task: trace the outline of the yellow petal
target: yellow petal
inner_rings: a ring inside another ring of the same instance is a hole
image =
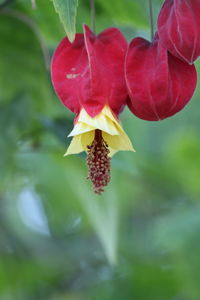
[[[87,132],[97,129],[95,127],[88,124],[84,123],[78,121],[75,125],[73,129],[68,136],[69,137],[74,136]]]
[[[114,126],[112,119],[108,118],[104,113],[104,109],[96,116],[94,118],[90,117],[84,109],[82,109],[78,119],[78,122],[84,123],[102,131],[104,131],[112,135],[117,135],[118,133],[116,129],[116,126]]]
[[[63,155],[66,156],[72,154],[77,154],[83,151],[84,151],[81,141],[81,135],[77,135],[74,137],[73,138],[65,154]]]
[[[123,129],[118,119],[114,117],[114,116],[108,106],[105,106],[102,111],[103,114],[115,124],[113,125],[115,125],[123,131]]]
[[[109,157],[113,157],[115,153],[119,152],[118,151],[111,148],[109,148],[110,151],[108,155]]]
[[[83,149],[85,150],[83,151],[85,151],[89,150],[87,148],[88,145],[91,145],[94,139],[94,131],[89,131],[91,132],[88,132],[84,134],[81,135],[82,137],[81,141]]]
[[[102,132],[103,137],[106,142],[108,143],[110,151],[110,156],[112,156],[118,151],[131,151],[135,152],[135,151],[130,140],[126,134],[123,130],[121,131],[120,129],[119,133],[120,134],[116,136],[112,136],[104,132]]]
[[[113,115],[109,107],[108,106],[104,106],[104,107],[101,113],[103,114],[115,123],[119,123],[119,122]]]
[[[87,151],[87,146],[93,142],[94,138],[94,133],[96,129],[102,130],[102,135],[104,139],[107,143],[109,147],[110,152],[110,156],[114,155],[117,151],[124,150],[131,151],[135,151],[130,140],[124,131],[121,125],[117,119],[112,113],[109,107],[105,106],[99,114],[93,118],[87,114],[87,113],[83,108],[78,117],[78,119],[74,127],[69,136],[73,136],[71,143],[65,155],[74,154],[79,153],[83,151]]]
[[[67,152],[63,155],[66,156],[72,154],[77,154],[84,151],[87,151],[87,146],[91,144],[93,142],[94,138],[94,130],[89,132],[88,132],[78,135],[74,136],[67,150]]]

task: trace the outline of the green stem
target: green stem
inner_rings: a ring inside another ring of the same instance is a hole
[[[153,42],[154,34],[154,24],[153,15],[153,11],[152,0],[149,0],[149,11],[150,21],[151,35],[151,39]]]
[[[96,17],[95,4],[95,0],[90,0],[90,4],[91,18],[91,26],[94,33],[95,33],[96,29]]]

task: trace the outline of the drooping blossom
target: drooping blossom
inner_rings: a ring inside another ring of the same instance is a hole
[[[160,12],[158,19],[158,31],[160,39],[163,44],[168,50],[172,54],[185,61],[191,65],[200,55],[200,0],[165,0]]]
[[[193,95],[196,86],[197,76],[194,65],[190,65],[171,55],[163,45],[159,41],[157,33],[152,43],[142,38],[137,38],[133,39],[129,46],[126,59],[125,68],[125,75],[129,96],[128,106],[133,113],[140,118],[145,120],[154,121],[162,120],[175,114],[185,107]]]
[[[53,86],[58,96],[64,105],[76,115],[72,132],[68,135],[73,137],[70,145],[65,155],[74,154],[84,151],[87,153],[87,162],[89,170],[88,177],[92,182],[95,193],[100,194],[108,183],[110,179],[110,160],[112,155],[119,150],[127,150],[134,151],[131,142],[121,126],[118,118],[126,103],[127,97],[127,92],[124,75],[124,66],[125,56],[127,49],[127,42],[119,30],[115,28],[110,28],[95,36],[88,26],[84,25],[84,34],[77,34],[74,42],[71,44],[67,38],[63,39],[55,51],[52,61],[52,66],[51,70]]]

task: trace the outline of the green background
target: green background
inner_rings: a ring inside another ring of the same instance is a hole
[[[199,84],[192,100],[186,108],[177,115],[161,122],[146,122],[135,117],[126,109],[121,117],[123,125],[134,145],[136,153],[126,152],[117,154],[112,161],[112,181],[103,196],[95,196],[91,191],[90,183],[85,179],[87,172],[85,162],[85,155],[71,156],[64,159],[63,155],[69,143],[67,136],[73,125],[73,115],[60,103],[53,90],[50,79],[49,66],[50,57],[65,33],[51,1],[45,0],[36,0],[37,8],[33,9],[29,0],[8,1],[8,5],[0,10],[0,300],[123,300],[200,300],[200,294],[200,129],[200,89]],[[97,33],[110,26],[118,26],[129,40],[137,35],[150,38],[148,4],[147,0],[96,0],[97,18]],[[77,18],[77,31],[82,31],[82,23],[90,24],[89,0],[80,0]],[[152,1],[155,21],[163,1]],[[199,70],[199,61],[195,65]]]

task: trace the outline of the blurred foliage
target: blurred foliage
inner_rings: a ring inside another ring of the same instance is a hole
[[[73,125],[73,115],[60,104],[51,86],[49,68],[50,58],[56,46],[65,33],[51,2],[46,0],[36,0],[34,9],[31,0],[0,1],[0,7],[0,190],[0,300],[47,300],[89,300],[132,299],[141,300],[199,300],[200,240],[200,200],[200,132],[199,86],[189,105],[176,116],[161,122],[147,122],[137,119],[127,109],[122,115],[121,120],[137,151],[136,153],[119,153],[112,159],[112,181],[103,196],[95,196],[90,190],[90,184],[86,180],[86,171],[84,155],[63,158],[63,154],[69,142],[66,137]],[[97,31],[99,32],[109,26],[118,26],[129,40],[136,35],[150,37],[148,10],[148,0],[96,0],[97,20]],[[90,23],[89,0],[79,0],[77,23],[77,30],[82,32],[82,23]],[[155,21],[162,1],[153,0]]]

